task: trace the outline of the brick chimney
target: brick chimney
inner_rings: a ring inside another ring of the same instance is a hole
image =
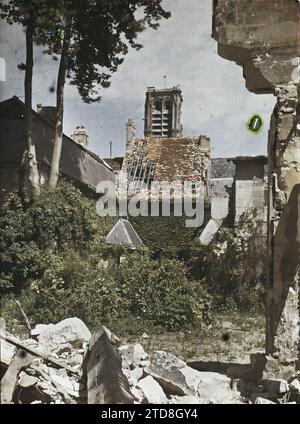
[[[71,136],[71,138],[77,142],[77,143],[81,144],[86,147],[88,146],[88,137],[89,137],[86,130],[86,127],[82,125],[83,126],[77,126],[75,130]]]

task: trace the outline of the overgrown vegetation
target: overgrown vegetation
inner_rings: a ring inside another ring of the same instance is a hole
[[[128,248],[115,248],[104,244],[103,240],[115,222],[115,218],[100,218],[96,213],[95,202],[86,198],[76,189],[66,184],[61,184],[57,190],[44,189],[39,199],[30,206],[23,205],[21,201],[16,195],[12,195],[3,207],[0,215],[1,275],[2,313],[6,319],[14,315],[15,303],[10,301],[13,296],[17,296],[32,323],[57,321],[67,316],[75,315],[83,319],[91,329],[96,329],[101,322],[120,331],[119,327],[131,332],[159,327],[171,331],[209,319],[209,297],[201,282],[189,281],[186,267],[176,259],[153,259],[148,249],[144,247],[135,251]],[[124,259],[119,266],[116,259],[121,253]]]
[[[264,254],[262,237],[258,237],[260,228],[253,219],[244,219],[238,230],[223,228],[209,247],[200,246],[194,232],[185,228],[179,220],[175,228],[173,218],[158,218],[154,221],[149,218],[152,228],[147,241],[145,235],[150,227],[131,221],[147,245],[135,250],[107,245],[103,242],[117,218],[100,218],[96,213],[95,202],[85,197],[75,188],[62,182],[55,191],[44,187],[38,200],[30,205],[24,205],[16,195],[11,195],[0,211],[0,268],[1,314],[11,326],[18,312],[14,298],[18,299],[32,324],[55,322],[69,316],[78,316],[94,331],[103,323],[119,334],[183,330],[209,322],[214,309],[234,309],[238,311],[260,311],[263,304]],[[162,239],[161,250],[154,239],[154,232]],[[116,259],[121,256],[121,263]]]
[[[213,303],[214,309],[225,311],[230,310],[261,312],[264,310],[266,278],[266,271],[267,267],[266,258],[266,233],[262,223],[257,220],[255,210],[250,213],[242,216],[237,227],[233,228],[221,227],[216,236],[209,246],[195,246],[189,253],[187,261],[191,276],[196,279],[202,279],[213,298]]]

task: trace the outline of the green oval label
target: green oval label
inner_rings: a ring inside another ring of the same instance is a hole
[[[253,114],[255,115],[251,115],[247,122],[247,130],[253,134],[258,135],[262,130],[264,126],[264,122],[262,117],[258,114]]]

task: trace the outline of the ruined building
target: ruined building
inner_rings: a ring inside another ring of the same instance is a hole
[[[129,191],[136,192],[144,188],[149,188],[152,181],[166,182],[183,181],[197,182],[202,180],[207,188],[210,177],[210,139],[205,136],[196,136],[190,137],[182,135],[181,112],[181,107],[183,99],[179,86],[173,88],[158,90],[152,87],[147,89],[145,107],[145,125],[144,138],[137,138],[134,123],[130,118],[126,126],[126,150],[122,168],[128,180]]]
[[[268,272],[266,346],[266,353],[270,355],[282,365],[294,366],[299,359],[300,333],[299,293],[300,277],[299,273],[300,261],[300,135],[299,76],[300,39],[299,35],[300,5],[297,0],[271,1],[254,0],[250,2],[242,0],[214,0],[213,36],[218,43],[218,52],[223,58],[234,61],[243,68],[247,89],[255,93],[269,93],[276,96],[277,102],[271,120],[268,147],[268,255],[269,261]],[[270,360],[267,356],[263,361],[267,366]]]

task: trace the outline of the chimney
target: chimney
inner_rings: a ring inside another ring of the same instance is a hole
[[[40,114],[43,108],[43,107],[42,103],[38,103],[37,106],[37,113],[39,113]]]
[[[86,147],[88,146],[88,135],[85,126],[81,125],[83,126],[77,126],[74,132],[70,137],[78,143]]]
[[[37,105],[37,113],[47,120],[52,124],[55,125],[56,119],[56,107],[54,106],[43,106],[43,104],[39,103]]]
[[[128,119],[127,123],[126,124],[126,150],[129,145],[134,139],[136,134],[136,130],[134,121],[132,119]]]

